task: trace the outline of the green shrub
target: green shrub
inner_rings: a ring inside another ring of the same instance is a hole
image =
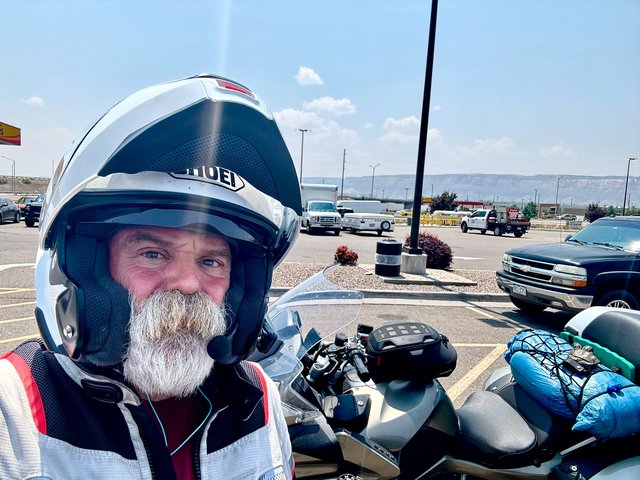
[[[427,256],[427,268],[440,269],[445,269],[449,268],[453,260],[453,256],[452,251],[448,244],[439,239],[436,235],[422,231],[418,234],[418,246]],[[410,244],[410,237],[408,234],[403,245],[407,246]]]
[[[356,265],[358,258],[358,254],[354,251],[350,249],[345,245],[337,247],[334,257],[336,262],[342,265]]]

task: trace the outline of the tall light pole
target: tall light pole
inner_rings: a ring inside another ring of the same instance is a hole
[[[15,195],[15,160],[9,157],[2,155],[2,159],[3,158],[10,160],[12,163],[12,194]]]
[[[625,212],[625,208],[627,197],[627,191],[629,175],[630,163],[633,160],[637,160],[637,158],[635,157],[629,157],[628,160],[628,165],[625,184],[625,192],[624,196],[623,201],[622,215],[624,216]]]
[[[555,216],[557,216],[560,214],[559,211],[558,197],[559,189],[559,185],[560,179],[566,176],[567,175],[563,175],[558,177],[557,178],[557,183],[556,196],[555,205],[556,207],[555,212]]]
[[[434,185],[435,184],[431,183],[431,197],[433,200]]]
[[[342,172],[341,190],[340,197],[343,198],[344,198],[343,192],[344,182],[344,177],[346,158],[346,149],[347,148],[343,149],[343,153]]]
[[[300,168],[300,178],[299,180],[301,184],[302,182],[302,176],[303,162],[304,142],[304,135],[306,132],[310,132],[310,130],[308,129],[297,129],[295,130],[301,132],[301,147]]]
[[[408,191],[411,188],[407,187],[404,187],[405,191],[405,204],[407,203]]]
[[[375,176],[375,169],[381,164],[379,163],[375,164],[377,165],[369,165],[372,170],[372,176],[371,191],[370,198],[373,199],[374,180]]]

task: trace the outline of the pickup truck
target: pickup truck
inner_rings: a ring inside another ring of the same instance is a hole
[[[45,198],[45,193],[41,193],[31,202],[25,205],[24,210],[24,219],[26,227],[34,227],[36,222],[39,222],[41,211]]]
[[[502,207],[498,207],[494,209],[483,209],[477,210],[470,215],[463,218],[460,223],[460,227],[463,233],[467,233],[470,230],[479,230],[483,235],[488,231],[493,232],[495,236],[500,236],[506,233],[511,233],[516,237],[521,237],[530,227],[530,222],[522,215],[518,209]]]
[[[640,217],[624,216],[598,219],[573,235],[569,235],[564,242],[523,247],[509,250],[503,255],[502,270],[496,271],[498,287],[508,294],[512,303],[522,311],[539,312],[548,307],[571,312],[577,312],[591,306],[602,306],[639,309],[640,305]]]

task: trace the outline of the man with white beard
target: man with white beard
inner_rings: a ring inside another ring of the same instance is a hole
[[[243,85],[217,76],[203,75],[143,89],[113,107],[83,134],[62,159],[50,183],[41,218],[36,274],[36,318],[42,339],[25,342],[0,360],[0,479],[205,479],[272,480],[293,478],[293,457],[277,388],[258,365],[247,361],[255,346],[265,313],[273,270],[291,248],[299,231],[300,195],[295,168],[275,122],[263,102]]]

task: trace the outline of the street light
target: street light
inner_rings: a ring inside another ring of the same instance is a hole
[[[625,212],[625,208],[627,197],[627,191],[629,175],[630,163],[633,160],[637,160],[637,158],[635,157],[629,157],[628,160],[628,165],[625,184],[625,192],[624,196],[623,201],[622,215],[624,216]]]
[[[375,169],[381,164],[379,163],[375,164],[377,165],[369,165],[372,170],[372,176],[371,191],[370,198],[373,199],[374,180],[375,174]]]
[[[408,191],[411,188],[407,187],[404,187],[405,191],[405,204],[407,203]]]
[[[15,160],[12,159],[6,156],[2,155],[2,159],[3,158],[10,160],[12,163],[12,194],[15,195]]]
[[[555,203],[556,207],[555,214],[557,217],[560,213],[559,212],[558,195],[559,189],[559,185],[560,179],[568,175],[565,175],[557,177],[557,183],[556,198]]]
[[[432,182],[431,185],[431,198],[433,199],[434,184]]]
[[[310,132],[310,130],[308,129],[297,129],[295,130],[301,132],[301,147],[300,168],[300,183],[302,183],[302,175],[303,161],[304,141],[304,135],[306,132]]]

